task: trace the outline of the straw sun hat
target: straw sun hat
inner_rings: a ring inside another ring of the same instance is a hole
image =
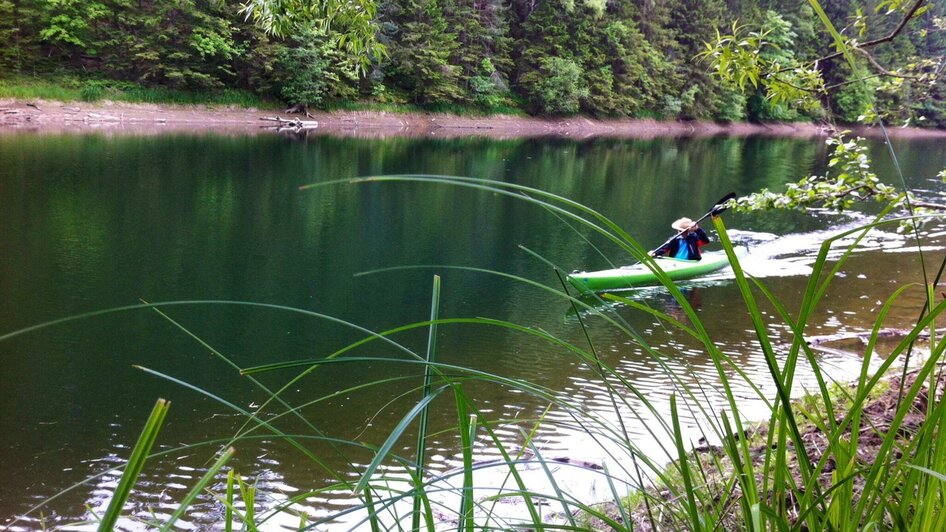
[[[678,219],[672,223],[671,227],[678,231],[683,231],[689,228],[693,225],[693,221],[686,217]]]

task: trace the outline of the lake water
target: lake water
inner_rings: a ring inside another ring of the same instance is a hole
[[[340,184],[300,190],[300,186],[359,176],[409,173],[472,176],[538,188],[589,205],[614,220],[648,248],[671,235],[670,223],[680,215],[699,216],[728,191],[744,194],[824,171],[827,150],[821,139],[721,138],[630,140],[466,140],[295,138],[276,136],[50,136],[0,135],[0,334],[78,314],[148,302],[203,301],[151,309],[135,309],[61,323],[0,341],[0,524],[22,529],[76,522],[104,509],[118,476],[109,473],[68,491],[24,517],[33,506],[126,460],[156,397],[173,402],[155,449],[172,451],[148,463],[127,513],[168,515],[202,472],[215,451],[247,418],[207,394],[253,412],[267,395],[234,368],[325,357],[367,334],[352,325],[376,332],[429,319],[433,274],[442,276],[441,317],[490,317],[540,329],[576,345],[587,346],[579,321],[565,299],[517,280],[454,266],[505,272],[560,289],[549,261],[566,271],[633,262],[617,246],[525,200],[432,182]],[[292,406],[325,399],[302,409],[307,424],[290,415],[272,421],[288,434],[332,436],[378,446],[419,397],[420,366],[383,360],[408,355],[384,342],[371,342],[347,356],[376,359],[320,367],[282,395]],[[438,333],[437,360],[539,385],[594,417],[613,418],[614,408],[594,370],[560,347],[508,329],[478,325],[442,325]],[[797,308],[814,257],[823,238],[870,220],[867,213],[821,213],[725,214],[733,238],[751,244],[745,266],[791,309]],[[901,283],[923,281],[916,245],[891,228],[871,233],[842,271],[810,325],[810,334],[869,330],[879,306]],[[259,485],[258,514],[291,497],[333,484],[331,475],[284,441],[258,430],[236,444],[238,472]],[[686,286],[686,296],[721,347],[766,392],[769,375],[730,273]],[[674,384],[638,343],[597,317],[585,315],[598,355],[666,415]],[[675,368],[703,387],[705,407],[724,408],[716,371],[697,343],[655,323],[648,314],[621,305],[614,310]],[[934,176],[946,166],[946,144],[939,140],[894,140],[907,183],[922,197],[937,200],[945,189]],[[601,463],[605,458],[561,408],[551,409],[535,440],[545,458]],[[502,386],[471,382],[466,389],[491,421],[521,420],[528,431],[550,402]],[[623,408],[629,434],[659,462],[666,459],[648,429],[653,419],[633,396]],[[300,439],[334,470],[361,471],[371,454]],[[456,430],[430,438],[431,475],[460,465]],[[347,506],[347,495],[333,492],[307,496],[298,507],[315,519]],[[908,326],[922,306],[922,290],[907,292],[886,325]],[[680,306],[661,288],[633,293],[637,301],[678,316]],[[935,272],[946,240],[940,226],[927,225],[922,242]],[[199,529],[219,521],[221,509],[204,498],[184,522]],[[449,398],[432,403],[432,431],[455,426],[457,413]],[[842,378],[859,364],[859,357],[825,353],[822,363]],[[416,353],[425,353],[428,333],[422,328],[392,337]],[[878,174],[898,183],[884,145],[874,143]],[[260,382],[276,390],[301,370],[261,374]],[[736,386],[749,415],[762,411],[749,386]],[[498,433],[512,449],[522,445],[523,434],[506,423]],[[776,344],[790,342],[791,336],[766,306]],[[480,459],[495,457],[482,433],[476,442]],[[410,458],[414,437],[407,435],[394,450]],[[352,387],[390,378],[388,382],[349,392]],[[684,424],[695,431],[694,415],[684,412]],[[418,266],[357,276],[379,268]]]

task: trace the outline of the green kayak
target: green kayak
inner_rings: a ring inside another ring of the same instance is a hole
[[[653,271],[644,264],[591,272],[575,272],[567,276],[568,281],[582,293],[630,288],[638,286],[659,284],[657,277]],[[697,261],[676,259],[665,257],[656,258],[654,262],[673,280],[683,280],[701,276],[729,266],[729,260],[723,251],[703,253],[702,260]]]

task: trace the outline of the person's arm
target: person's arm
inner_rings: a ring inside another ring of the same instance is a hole
[[[698,238],[698,245],[701,246],[705,245],[711,242],[710,238],[708,236],[703,229],[698,226],[694,232]]]
[[[668,242],[653,251],[652,256],[662,256],[666,254],[673,255],[675,254],[678,248],[680,239],[678,235]]]

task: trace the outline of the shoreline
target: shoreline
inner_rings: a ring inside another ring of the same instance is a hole
[[[917,382],[920,366],[903,373],[905,381],[899,373],[903,368],[890,368],[860,407],[864,421],[859,433],[856,460],[860,464],[870,463],[882,457],[895,463],[903,458],[899,455],[884,452],[885,439],[891,430],[895,431],[897,444],[905,446],[926,424],[931,381],[925,379],[920,383],[921,391],[905,408],[906,415],[898,417],[902,395]],[[821,424],[827,412],[820,396],[814,392],[794,397],[791,403],[800,424],[805,453],[812,463],[818,463],[828,456],[815,481],[825,490],[830,490],[837,480],[834,474],[838,466],[831,441],[838,438],[850,441],[853,435],[849,425],[838,434],[827,432]],[[691,468],[702,470],[706,484],[707,492],[722,492],[740,465],[733,463],[722,442],[710,443],[702,441],[685,452]],[[763,469],[770,448],[776,448],[768,434],[777,428],[768,419],[748,423],[744,433],[733,437],[729,444],[744,439],[748,443],[752,466],[757,472]],[[656,483],[647,489],[652,505],[659,501],[669,505],[674,503],[674,492],[679,493],[686,489],[682,479],[675,479],[673,485]],[[833,393],[832,402],[838,423],[852,411],[844,393],[856,393],[857,381],[837,384],[838,388]],[[642,498],[626,510],[635,530],[652,530],[648,508]],[[789,442],[786,469],[798,486],[805,485],[797,448]],[[732,507],[719,516],[726,529],[738,528],[745,522],[737,507]],[[612,500],[593,505],[613,520],[621,520],[622,514]],[[864,485],[864,478],[858,474],[851,476],[850,489],[859,498]],[[933,372],[933,378],[941,394],[946,375]],[[599,518],[592,518],[592,529],[609,530]],[[785,502],[799,512],[796,501],[789,496]],[[672,528],[675,523],[671,518],[657,524]],[[666,464],[667,471],[673,471],[677,460]]]
[[[496,115],[474,117],[437,113],[395,113],[383,111],[317,111],[310,118],[286,114],[280,110],[262,110],[250,108],[143,104],[105,101],[92,103],[33,100],[0,99],[0,134],[32,133],[37,134],[102,133],[118,135],[157,135],[171,133],[259,134],[288,133],[303,135],[372,138],[406,137],[411,138],[459,138],[478,137],[499,140],[541,137],[569,138],[582,140],[595,138],[646,139],[669,137],[762,136],[807,138],[828,136],[831,131],[828,125],[811,123],[719,123],[704,121],[663,121],[648,119],[598,120],[586,117],[542,118],[524,116]],[[910,128],[887,128],[892,138],[946,138],[946,130]],[[883,136],[878,127],[850,126],[855,134],[868,137]]]

